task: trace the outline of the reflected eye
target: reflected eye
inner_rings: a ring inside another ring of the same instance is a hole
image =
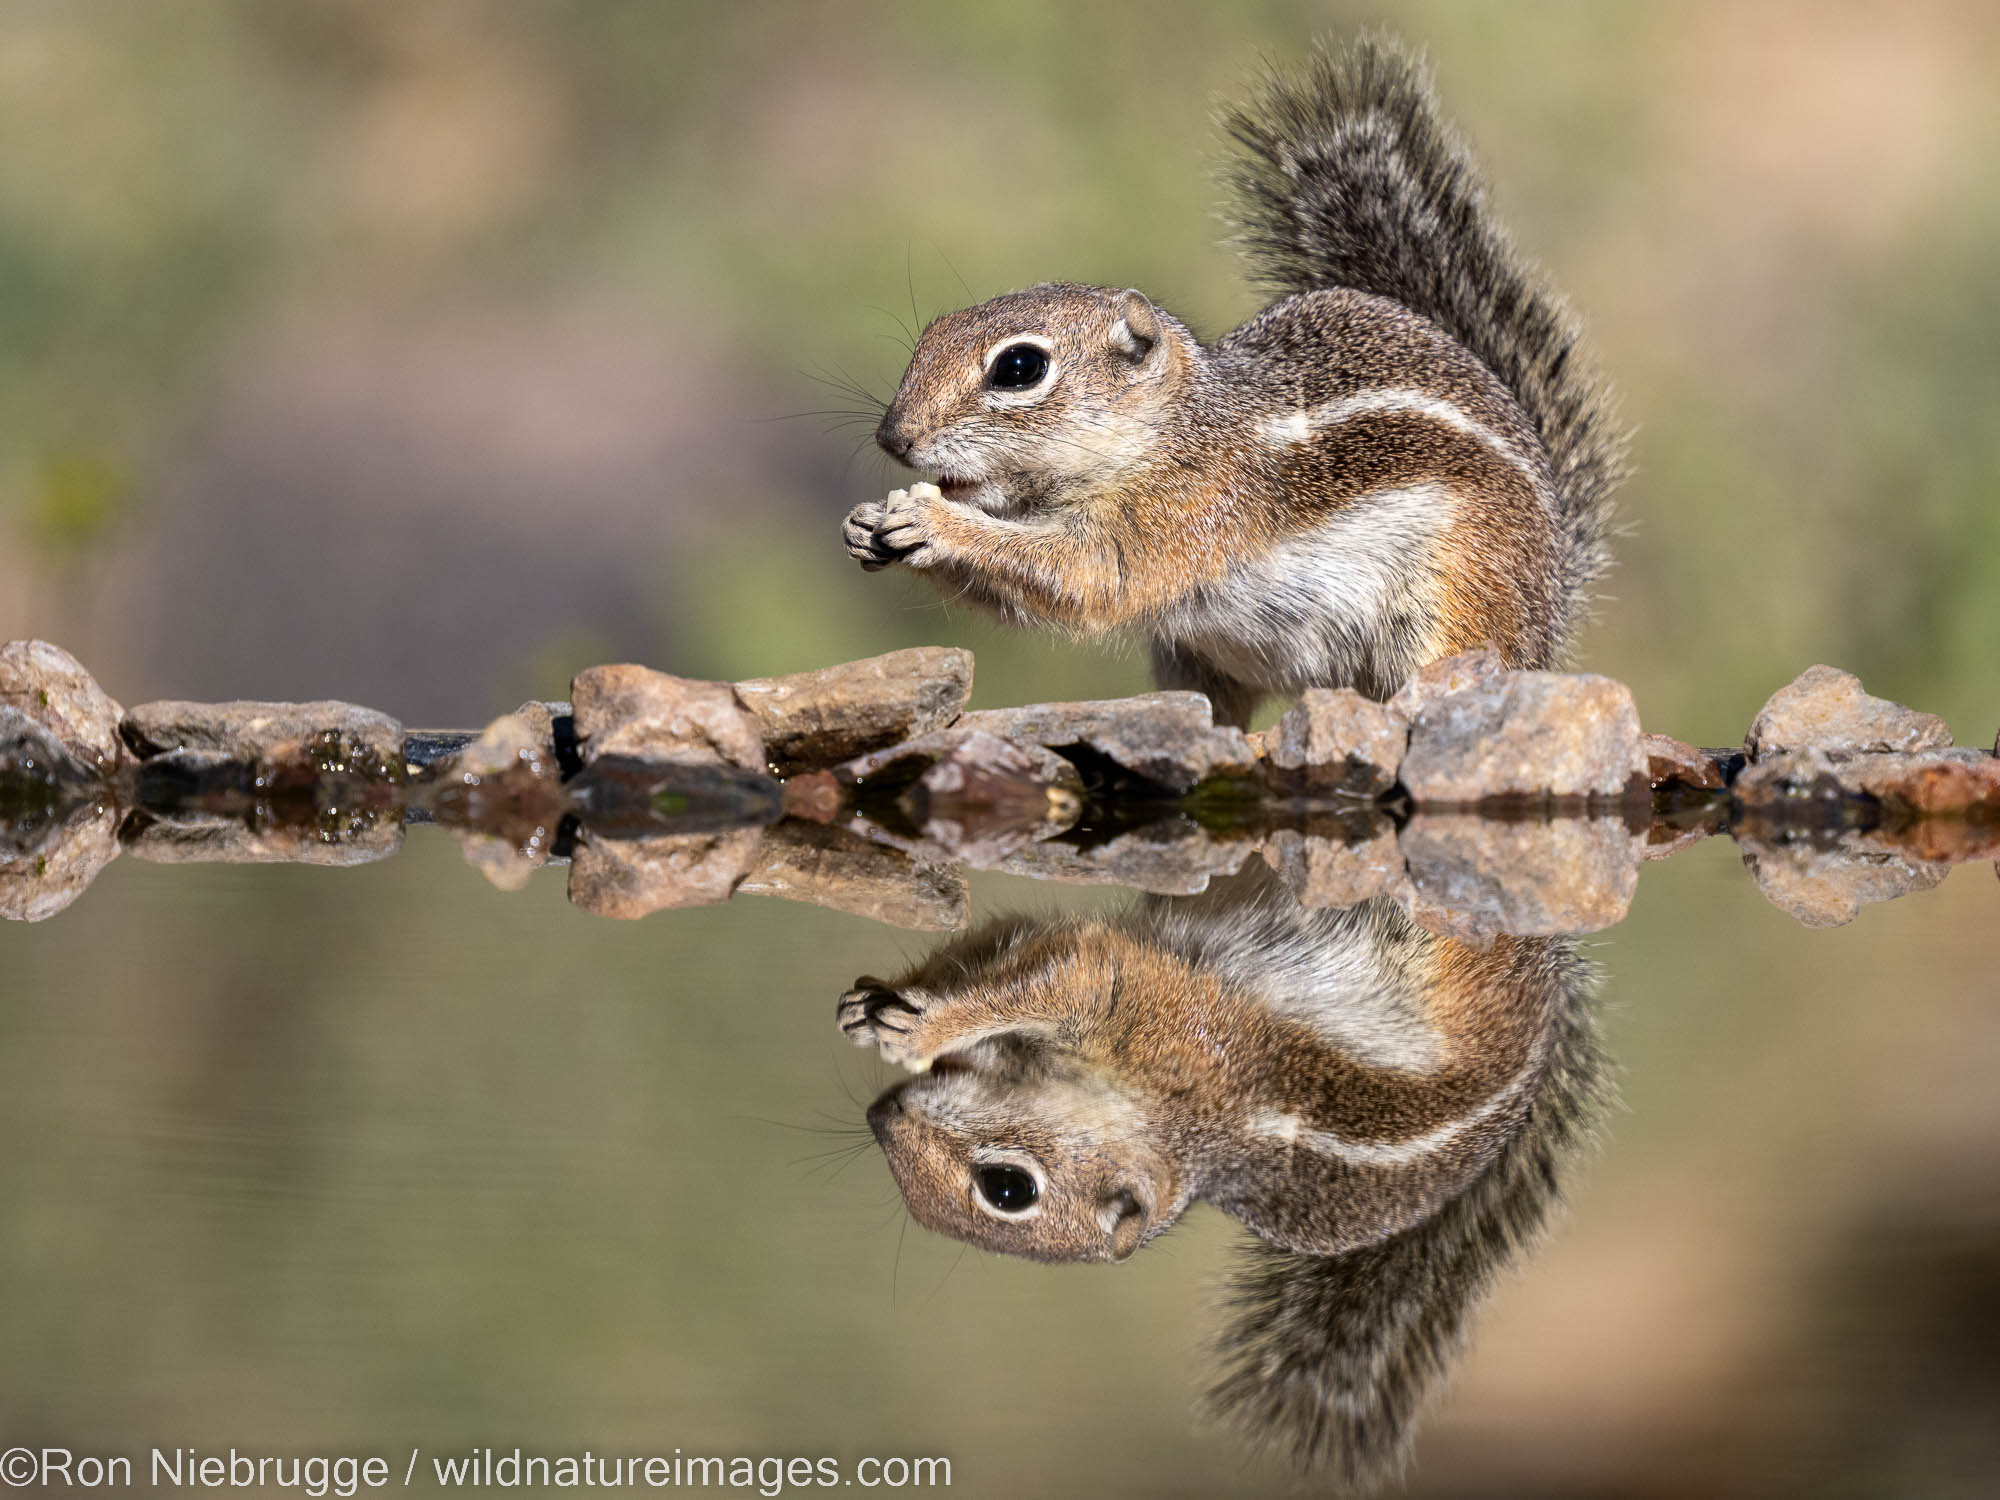
[[[981,1197],[996,1211],[1006,1214],[1019,1214],[1034,1206],[1039,1196],[1039,1188],[1033,1176],[1020,1168],[1003,1165],[986,1165],[975,1170],[975,1182]]]
[[[1049,367],[1049,358],[1045,351],[1033,344],[1021,343],[1004,348],[994,360],[989,373],[989,385],[995,389],[1009,390],[1028,389],[1038,384],[1046,377]]]

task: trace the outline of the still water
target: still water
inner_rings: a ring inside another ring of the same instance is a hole
[[[1240,1425],[1268,1426],[1299,1297],[1351,1333],[1335,1436],[1391,1458],[1408,1442],[1413,1495],[1987,1494],[2000,1479],[2000,1089],[2000,888],[1984,862],[1831,930],[1810,930],[1764,898],[1726,835],[1645,866],[1628,919],[1604,932],[1461,943],[1429,935],[1386,900],[1308,911],[1258,868],[1181,897],[971,872],[971,935],[902,930],[836,910],[754,896],[614,923],[572,907],[555,868],[508,892],[475,877],[443,830],[414,827],[397,857],[352,868],[113,862],[53,921],[0,926],[0,1102],[10,1143],[0,1181],[0,1428],[11,1442],[133,1458],[144,1489],[150,1452],[377,1455],[420,1490],[467,1455],[808,1458],[809,1483],[918,1473],[862,1461],[948,1457],[953,1493],[1293,1494],[1282,1464],[1248,1456]],[[1202,1414],[1204,1394],[1235,1371],[1236,1423]],[[1123,1112],[1105,1104],[1104,1070],[1124,1068]]]

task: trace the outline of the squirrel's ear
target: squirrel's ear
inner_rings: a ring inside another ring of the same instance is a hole
[[[1100,1227],[1108,1234],[1111,1244],[1111,1259],[1122,1262],[1134,1252],[1142,1240],[1146,1224],[1146,1214],[1136,1195],[1128,1189],[1120,1188],[1107,1195],[1099,1204],[1097,1216]]]
[[[1112,348],[1135,364],[1143,364],[1160,344],[1162,330],[1158,311],[1144,295],[1136,290],[1129,289],[1117,294],[1113,301],[1114,320],[1108,337]]]

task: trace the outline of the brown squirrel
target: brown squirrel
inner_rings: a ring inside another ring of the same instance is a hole
[[[1559,661],[1608,555],[1604,538],[1625,455],[1609,389],[1585,368],[1576,322],[1490,216],[1476,164],[1439,113],[1424,67],[1392,40],[1370,37],[1345,56],[1321,48],[1298,79],[1279,79],[1225,122],[1241,151],[1229,175],[1241,198],[1242,241],[1279,300],[1210,347],[1138,291],[1049,283],[946,315],[926,326],[876,437],[890,455],[937,477],[851,510],[842,533],[849,552],[872,570],[895,562],[924,571],[941,590],[1022,622],[1047,621],[1085,634],[1128,627],[1149,636],[1158,684],[1208,692],[1219,720],[1245,725],[1260,696],[1345,684],[1384,698],[1427,661],[1491,642],[1510,667],[1543,668]]]
[[[1210,1404],[1262,1444],[1355,1486],[1379,1481],[1406,1457],[1417,1412],[1461,1341],[1469,1307],[1543,1222],[1569,1159],[1590,1131],[1606,1090],[1588,974],[1569,939],[1500,938],[1484,950],[1427,934],[1385,896],[1344,911],[1309,911],[1256,864],[1190,898],[1149,898],[1125,917],[1063,921],[1005,920],[942,948],[892,984],[864,977],[839,1003],[839,1025],[854,1040],[922,1072],[881,1095],[867,1115],[913,1218],[930,1229],[991,1249],[1053,1262],[1122,1260],[1203,1200],[1244,1222],[1261,1240],[1237,1281]]]

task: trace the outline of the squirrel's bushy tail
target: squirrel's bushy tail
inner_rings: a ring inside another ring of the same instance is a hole
[[[1538,430],[1550,459],[1566,550],[1563,594],[1571,617],[1607,567],[1611,493],[1626,473],[1626,442],[1611,389],[1587,366],[1576,319],[1488,212],[1481,173],[1469,150],[1441,114],[1423,61],[1390,37],[1370,34],[1342,53],[1322,43],[1297,75],[1274,75],[1260,95],[1224,115],[1224,127],[1241,148],[1224,175],[1239,195],[1239,237],[1262,280],[1285,293],[1339,285],[1392,299],[1436,323],[1476,354],[1509,387]]]
[[[1430,1218],[1378,1244],[1336,1257],[1307,1256],[1253,1242],[1231,1288],[1229,1318],[1216,1343],[1224,1370],[1207,1395],[1207,1408],[1258,1446],[1284,1455],[1301,1471],[1333,1482],[1341,1492],[1373,1491],[1403,1468],[1412,1445],[1416,1418],[1463,1343],[1469,1312],[1515,1255],[1536,1241],[1560,1196],[1567,1167],[1592,1136],[1610,1098],[1610,1064],[1602,1049],[1593,1003],[1594,976],[1569,941],[1556,939],[1541,957],[1544,976],[1561,998],[1546,1071],[1522,1129],[1468,1189]]]

